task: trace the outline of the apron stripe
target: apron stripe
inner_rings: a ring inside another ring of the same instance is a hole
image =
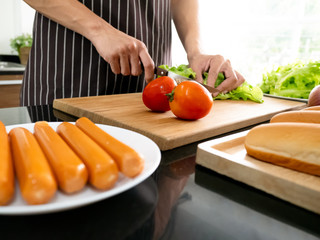
[[[101,58],[92,44],[89,40],[82,36],[49,19],[36,11],[35,17],[33,33],[34,42],[29,56],[29,60],[25,70],[23,82],[20,95],[21,105],[27,106],[51,104],[55,98],[66,98],[82,96],[86,96],[140,92],[144,89],[146,83],[143,74],[137,77],[133,76],[129,76],[115,75],[111,70],[110,65]],[[83,4],[116,28],[123,32],[144,42],[148,49],[150,55],[156,65],[166,64],[171,65],[171,23],[170,0],[84,0],[80,0]]]

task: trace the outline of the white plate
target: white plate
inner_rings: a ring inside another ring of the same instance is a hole
[[[65,194],[60,191],[57,191],[56,195],[49,203],[40,205],[27,205],[22,198],[18,186],[16,189],[16,194],[12,203],[7,206],[0,206],[0,214],[5,215],[27,215],[45,213],[56,212],[86,205],[111,197],[132,188],[150,176],[156,169],[160,163],[161,155],[159,148],[152,140],[138,133],[128,130],[116,127],[100,124],[96,124],[97,126],[131,147],[141,154],[145,161],[145,165],[141,174],[134,178],[128,178],[121,174],[120,174],[117,182],[112,189],[105,191],[98,191],[88,185],[81,191],[78,193],[70,195]],[[30,123],[28,124],[23,124],[7,126],[6,128],[8,133],[13,127],[23,127],[33,132],[34,123]],[[55,131],[56,128],[61,122],[49,122],[49,124]]]

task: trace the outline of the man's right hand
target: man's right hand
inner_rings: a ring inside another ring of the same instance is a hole
[[[29,5],[47,17],[68,28],[82,35],[91,41],[102,58],[110,64],[112,70],[115,74],[132,75],[139,76],[142,72],[141,64],[143,65],[145,73],[145,78],[147,82],[153,80],[154,74],[154,63],[150,56],[144,43],[114,28],[110,24],[87,8],[86,6],[77,0],[48,0],[44,1],[32,0],[23,0]]]
[[[108,25],[105,30],[99,31],[100,33],[91,38],[91,40],[95,47],[98,52],[103,59],[110,64],[112,70],[115,74],[130,75],[137,76],[142,73],[142,64],[144,69],[146,82],[150,82],[154,77],[154,63],[148,52],[148,51],[144,43],[139,40],[132,37]]]

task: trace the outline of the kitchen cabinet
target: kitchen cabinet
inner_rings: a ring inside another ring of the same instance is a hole
[[[22,81],[25,68],[25,66],[20,64],[19,57],[14,55],[0,55],[0,108],[17,107],[21,104],[19,98]]]
[[[21,86],[23,76],[24,75],[21,74],[17,75],[0,75],[0,108],[17,107],[21,104],[19,98]]]

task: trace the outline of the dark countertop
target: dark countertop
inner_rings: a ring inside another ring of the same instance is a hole
[[[67,211],[48,214],[25,216],[0,216],[0,232],[1,240],[12,239],[167,239],[187,240],[199,239],[203,240],[210,239],[279,239],[283,240],[308,239],[320,239],[320,216],[265,193],[204,168],[195,164],[195,156],[198,143],[194,143],[171,150],[162,152],[161,164],[153,175],[137,186],[123,193],[91,205]],[[56,117],[51,106],[38,106],[0,109],[0,121],[7,125],[35,122],[40,120],[53,121],[62,121]],[[71,115],[66,120],[70,121],[75,120]]]

